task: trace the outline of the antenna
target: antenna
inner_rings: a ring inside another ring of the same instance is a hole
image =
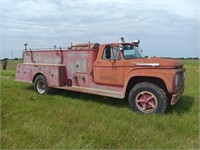
[[[13,58],[13,51],[11,50],[12,60]]]

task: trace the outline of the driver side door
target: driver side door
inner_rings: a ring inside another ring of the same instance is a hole
[[[116,46],[106,45],[102,53],[101,59],[100,59],[95,62],[94,73],[94,82],[100,84],[112,85],[123,86],[124,79],[123,76],[123,71],[124,67],[123,66],[122,55],[120,51],[118,46]]]

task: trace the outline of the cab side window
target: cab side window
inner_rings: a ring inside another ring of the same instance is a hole
[[[119,60],[120,58],[120,52],[118,47],[112,47],[109,45],[107,45],[104,50],[102,59],[107,60],[105,59],[112,60]]]

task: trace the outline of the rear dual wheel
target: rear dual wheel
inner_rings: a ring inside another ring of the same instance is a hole
[[[154,113],[163,113],[165,110],[167,106],[167,98],[165,92],[159,87],[151,83],[147,82],[143,82],[136,85],[132,88],[129,94],[129,104],[132,109],[133,110],[139,113],[145,113],[143,114]]]

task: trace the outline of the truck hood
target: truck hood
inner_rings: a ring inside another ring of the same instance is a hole
[[[141,59],[136,59],[131,61],[130,63],[130,61],[128,62],[135,66],[143,66],[156,67],[160,67],[175,68],[179,68],[183,67],[183,65],[180,61],[171,59],[165,59],[157,57],[151,57],[153,58]]]

